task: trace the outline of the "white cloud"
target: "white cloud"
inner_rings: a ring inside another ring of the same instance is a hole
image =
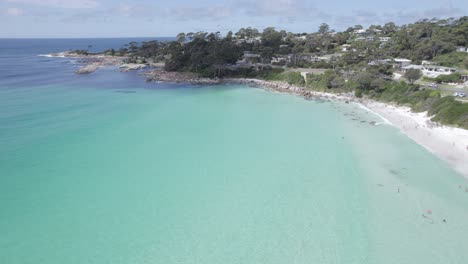
[[[99,6],[99,2],[96,0],[6,0],[7,2],[16,3],[35,5],[64,8],[75,9],[95,8]]]
[[[20,16],[24,13],[22,9],[13,7],[8,8],[2,9],[1,8],[0,13],[6,16],[12,16],[12,17],[16,16]]]

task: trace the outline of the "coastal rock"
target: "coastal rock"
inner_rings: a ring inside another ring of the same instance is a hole
[[[91,63],[93,64],[89,64],[80,68],[76,71],[74,72],[77,74],[89,74],[95,72],[99,67],[99,63]]]
[[[145,64],[123,64],[118,67],[121,68],[121,71],[133,71],[143,69],[147,67],[147,65]]]

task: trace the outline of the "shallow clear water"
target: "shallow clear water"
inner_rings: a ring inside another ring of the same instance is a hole
[[[197,86],[146,83],[135,73],[119,73],[114,69],[105,69],[87,76],[75,76],[72,71],[78,67],[66,59],[46,59],[35,56],[32,50],[21,59],[8,58],[17,65],[1,73],[0,96],[0,263],[330,263],[468,263],[468,204],[467,181],[442,162],[392,127],[385,125],[371,126],[368,122],[380,119],[354,105],[329,102],[306,101],[300,98],[237,85]]]

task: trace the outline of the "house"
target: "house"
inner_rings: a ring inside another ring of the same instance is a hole
[[[449,75],[456,72],[456,69],[454,68],[440,66],[428,65],[408,65],[401,68],[405,72],[410,69],[417,69],[421,70],[422,74],[427,77],[434,78],[435,78],[441,75]]]
[[[391,40],[391,37],[379,37],[379,41],[382,43],[385,43]]]
[[[468,47],[458,46],[456,51],[459,52],[468,52]]]
[[[248,38],[238,39],[236,42],[237,44],[246,43],[250,44],[261,43],[261,37],[256,37],[254,38]]]
[[[394,68],[401,69],[406,66],[410,65],[411,61],[412,60],[397,58],[393,59],[385,59],[373,60],[368,63],[368,65],[392,65],[393,67]]]
[[[342,52],[346,52],[350,50],[351,46],[350,44],[343,44],[345,45],[341,45],[340,48]]]
[[[421,63],[421,65],[436,65],[436,63],[434,62],[429,61],[425,60],[424,59]]]
[[[367,39],[364,37],[358,37],[353,40],[355,41],[364,41]]]
[[[243,64],[248,64],[259,63],[261,60],[261,56],[262,55],[253,53],[250,51],[244,51],[243,59],[239,62]]]
[[[366,34],[366,30],[364,29],[357,29],[359,30],[355,30],[352,32],[356,35],[362,35]]]
[[[301,36],[297,36],[296,35],[295,40],[306,40],[307,36],[305,35]]]
[[[374,60],[369,62],[368,65],[381,65],[392,64],[392,60],[386,59],[382,60]]]
[[[468,82],[468,75],[462,75],[461,78],[462,81],[464,82]]]
[[[334,55],[329,55],[319,56],[312,54],[291,54],[287,56],[287,60],[289,64],[290,63],[296,64],[301,62],[306,63],[315,63],[323,61],[325,62],[329,62]],[[337,53],[336,56],[338,55]]]
[[[394,67],[400,69],[401,69],[406,66],[410,65],[412,61],[408,59],[400,58],[395,58],[394,60],[393,58],[394,63]]]
[[[289,57],[287,56],[283,56],[277,55],[277,57],[273,57],[271,61],[271,64],[274,65],[286,65],[289,61]]]

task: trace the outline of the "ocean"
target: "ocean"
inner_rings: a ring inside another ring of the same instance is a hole
[[[155,263],[270,263],[344,263],[348,264],[401,263],[468,264],[468,181],[443,162],[378,117],[354,104],[322,101],[307,101],[298,97],[240,85],[219,85],[211,86],[146,82],[137,72],[123,73],[114,68],[105,68],[88,75],[76,75],[77,62],[69,58],[51,58],[38,55],[92,46],[93,51],[120,47],[134,39],[1,39],[0,44],[0,263],[10,264]]]

